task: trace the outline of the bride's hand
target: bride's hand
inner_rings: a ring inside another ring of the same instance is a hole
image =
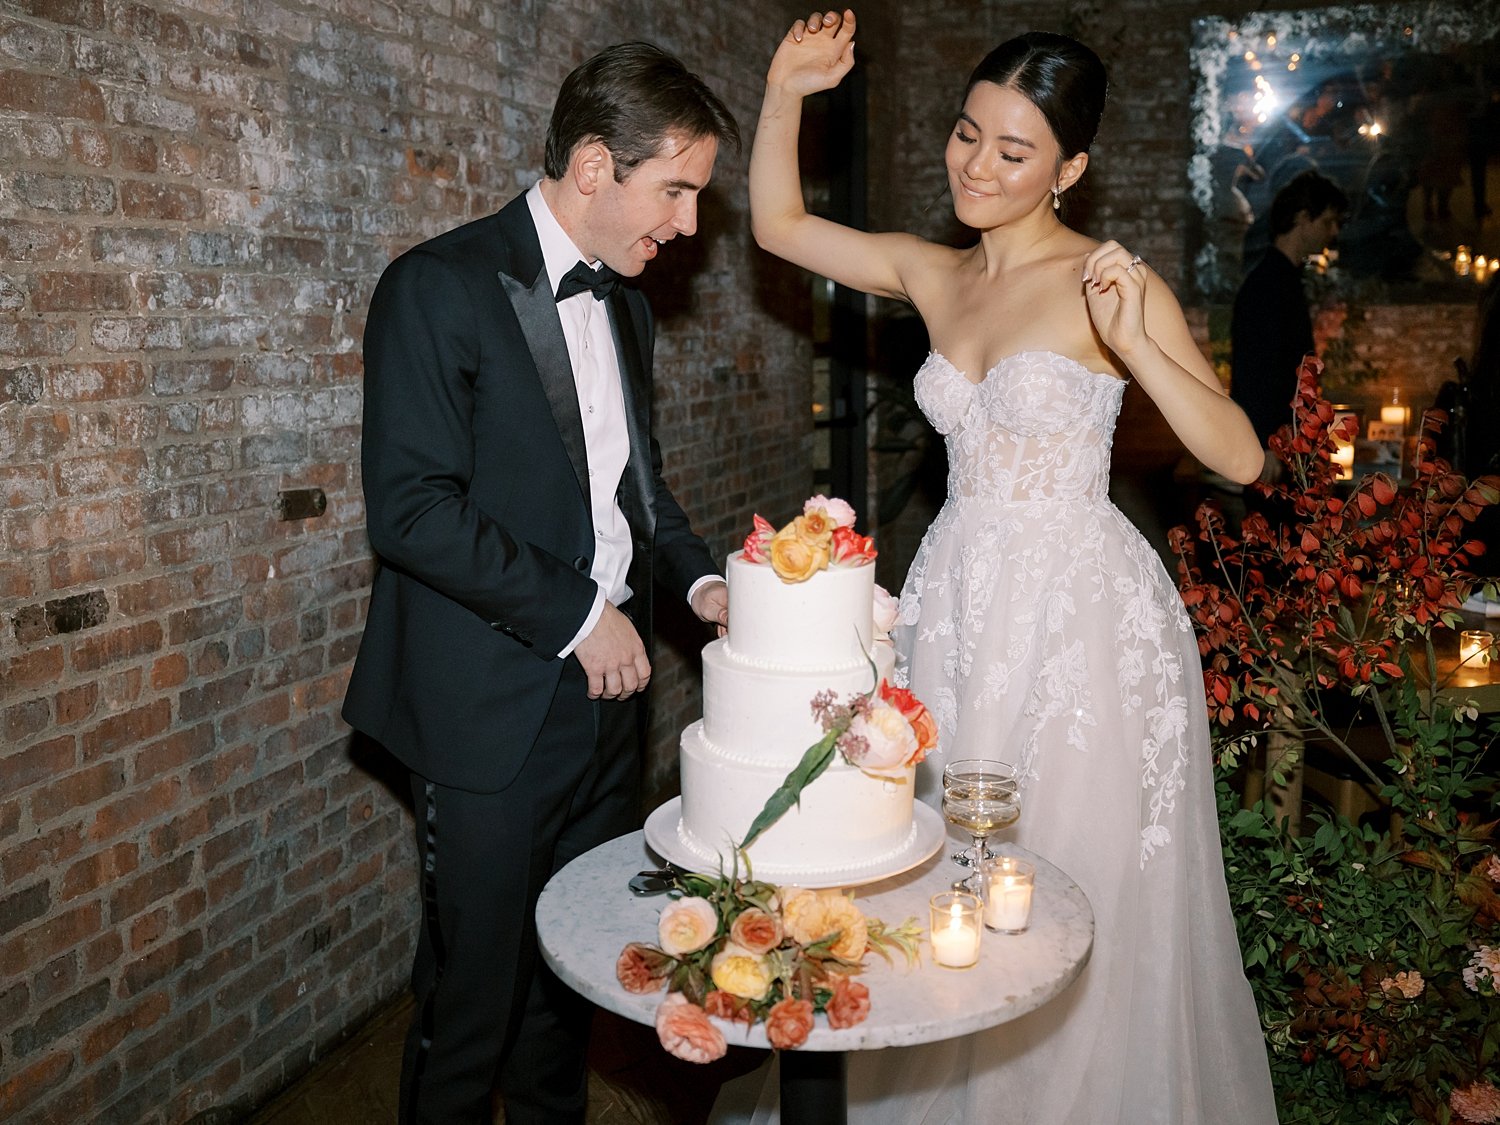
[[[1105,344],[1123,360],[1146,341],[1144,310],[1148,268],[1142,260],[1112,240],[1101,244],[1085,258],[1083,273],[1084,293],[1092,322]]]
[[[841,15],[836,12],[814,12],[805,20],[796,21],[781,42],[773,58],[767,77],[767,85],[779,87],[794,95],[805,96],[836,87],[853,66],[854,50],[855,14],[847,8]]]

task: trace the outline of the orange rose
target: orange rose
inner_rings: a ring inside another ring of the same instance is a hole
[[[704,1001],[704,1010],[709,1016],[732,1022],[743,1022],[748,1026],[754,1023],[755,1015],[749,1003],[726,992],[716,989],[710,991]]]
[[[766,1034],[771,1046],[777,1050],[798,1048],[805,1042],[813,1026],[814,1010],[810,1001],[803,999],[783,999],[771,1008],[766,1021]]]
[[[665,982],[665,977],[670,965],[670,960],[658,951],[635,941],[627,944],[617,960],[616,969],[617,979],[627,991],[637,994],[646,994],[660,989]]]
[[[834,974],[832,982],[833,994],[825,1009],[830,1027],[840,1029],[852,1027],[863,1021],[870,1012],[869,989],[845,974]]]
[[[730,940],[755,955],[760,956],[768,953],[779,945],[783,936],[780,922],[776,917],[760,909],[752,907],[744,910],[736,918],[731,927]]]
[[[805,581],[828,565],[828,555],[826,547],[820,548],[810,544],[795,532],[795,523],[777,533],[770,543],[770,556],[771,564],[777,575],[784,581],[793,583]]]
[[[710,1021],[706,1012],[675,991],[666,996],[656,1013],[655,1024],[659,1039],[664,1049],[676,1057],[695,1063],[707,1063],[722,1057],[726,1052],[727,1046],[722,1034]]]

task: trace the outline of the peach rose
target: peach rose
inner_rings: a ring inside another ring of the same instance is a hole
[[[755,907],[750,907],[741,912],[735,919],[730,930],[730,941],[758,956],[766,954],[780,944],[783,936],[780,921],[775,916]]]
[[[920,745],[912,726],[897,708],[882,700],[873,702],[866,713],[856,716],[838,743],[839,749],[850,762],[866,773],[878,776],[898,778],[920,757]]]
[[[770,543],[770,559],[772,567],[780,578],[787,582],[803,582],[827,566],[828,558],[827,549],[811,545],[799,536],[790,526],[777,533]]]
[[[907,689],[897,688],[883,681],[880,690],[880,698],[898,709],[911,726],[919,747],[919,753],[908,763],[914,765],[922,761],[928,752],[938,744],[938,730],[936,721],[924,704]]]
[[[710,968],[711,979],[717,988],[731,995],[750,1000],[760,1000],[765,997],[772,979],[771,968],[765,959],[729,941],[724,949],[713,957]]]
[[[669,955],[676,957],[702,949],[716,936],[719,925],[718,915],[711,903],[700,897],[684,897],[667,905],[660,915],[658,928],[659,946]]]
[[[771,1008],[766,1021],[766,1034],[771,1046],[777,1050],[791,1049],[801,1046],[806,1040],[813,1026],[814,1010],[810,1001],[803,999],[783,999]]]
[[[899,600],[877,583],[874,588],[873,611],[873,623],[877,640],[888,640],[899,618]]]
[[[833,955],[847,961],[859,961],[865,953],[868,937],[866,920],[852,900],[837,890],[801,890],[787,897],[782,907],[783,922],[787,933],[797,942],[804,945],[822,940],[837,932],[838,938],[829,949]]]
[[[833,994],[825,1008],[830,1028],[841,1029],[852,1027],[863,1021],[868,1015],[870,1010],[869,989],[846,974],[834,974],[832,982]]]
[[[627,991],[637,994],[645,994],[656,991],[664,985],[670,961],[658,951],[635,941],[627,944],[617,959],[616,968],[617,979]]]
[[[856,516],[853,508],[848,502],[838,498],[829,498],[822,494],[818,494],[807,500],[804,505],[804,515],[821,509],[831,518],[836,526],[846,528],[853,527],[856,521]]]
[[[666,996],[656,1013],[655,1024],[660,1044],[671,1054],[683,1060],[698,1063],[708,1063],[724,1056],[727,1048],[723,1035],[711,1022],[705,1011],[689,1001],[680,993],[673,992]]]

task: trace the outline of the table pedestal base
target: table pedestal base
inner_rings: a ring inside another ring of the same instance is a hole
[[[815,1052],[791,1050],[780,1052],[778,1060],[780,1076],[780,1119],[783,1125],[847,1125],[846,1081],[846,1056],[844,1052]]]

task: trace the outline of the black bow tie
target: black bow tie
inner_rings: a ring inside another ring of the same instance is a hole
[[[556,295],[558,302],[590,290],[596,300],[602,300],[614,291],[620,280],[619,274],[601,263],[596,270],[580,260],[566,273],[559,284]]]

